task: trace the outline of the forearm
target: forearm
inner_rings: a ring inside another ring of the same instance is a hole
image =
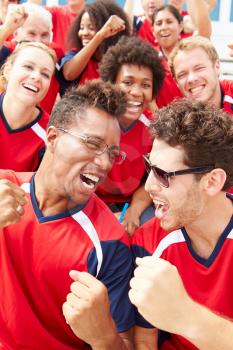
[[[97,344],[93,346],[92,347],[93,350],[110,350],[108,349],[115,350],[133,350],[132,339],[132,331],[130,331],[123,333],[117,333],[116,329],[109,338],[102,344]]]
[[[3,25],[0,26],[0,49],[1,49],[5,41],[8,37],[9,36],[12,34],[13,34],[13,33],[10,28],[7,27],[9,26],[7,26],[3,24]]]
[[[148,193],[148,192],[145,191],[144,184],[143,184],[136,190],[132,198],[131,205],[134,209],[135,210],[141,215],[146,208],[151,205],[152,201]]]
[[[104,39],[101,35],[100,33],[96,33],[96,34],[88,44],[84,47],[69,61],[64,64],[63,71],[64,76],[66,80],[73,80],[79,77],[79,76],[85,68],[88,63],[88,62],[94,54],[97,49]]]
[[[212,31],[211,21],[209,17],[208,7],[205,1],[206,0],[186,0],[187,6],[188,11],[191,17],[197,31],[199,35],[206,36],[204,37],[210,38]]]
[[[216,314],[212,312],[208,309],[192,301],[190,309],[186,312],[191,314],[190,322],[186,322],[186,325],[184,325],[184,332],[179,333],[189,340],[194,345],[201,350],[217,350],[221,349],[228,350],[232,350],[233,338],[233,322]]]

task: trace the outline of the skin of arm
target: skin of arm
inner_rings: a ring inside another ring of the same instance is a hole
[[[4,41],[6,40],[8,36],[14,33],[17,29],[23,25],[28,15],[25,12],[24,7],[23,5],[19,5],[9,4],[8,9],[4,24],[0,27],[0,50],[3,45]]]
[[[74,281],[71,286],[71,292],[67,295],[67,299],[63,306],[63,313],[66,321],[70,326],[75,335],[80,338],[91,346],[93,350],[132,350],[132,331],[118,333],[114,322],[111,316],[107,289],[104,284],[87,272],[83,272],[71,271],[70,274]]]
[[[137,258],[136,262],[139,267],[135,269],[134,276],[130,281],[131,289],[129,295],[131,302],[136,305],[140,313],[152,324],[156,327],[163,330],[180,335],[186,338],[200,350],[217,350],[221,349],[228,350],[232,349],[233,326],[233,322],[216,314],[205,307],[192,300],[188,294],[184,286],[176,267],[165,260],[153,257],[146,257],[142,258]]]
[[[134,344],[135,350],[158,350],[158,344],[157,346],[158,336],[158,330],[155,328],[149,329],[151,328],[145,328],[137,326],[135,326],[133,332],[134,330]]]
[[[133,11],[134,9],[133,0],[126,0],[124,6],[124,10],[130,20],[130,22],[134,23],[133,22]]]
[[[193,23],[195,27],[198,34],[205,37],[210,38],[212,31],[211,21],[209,16],[208,7],[205,1],[206,0],[186,0],[187,8],[188,12],[190,15]]]
[[[144,184],[143,184],[134,192],[130,206],[127,210],[124,218],[122,222],[123,225],[125,229],[128,233],[131,236],[140,225],[140,217],[143,212],[147,207],[151,205],[152,202],[150,197],[148,193],[145,191]]]
[[[116,34],[121,31],[125,29],[124,21],[116,15],[112,15],[105,24],[95,35],[86,46],[81,49],[73,58],[64,64],[63,70],[63,74],[66,80],[70,80],[71,81],[79,77],[79,76],[85,68],[88,62],[94,54],[102,42],[107,38]]]

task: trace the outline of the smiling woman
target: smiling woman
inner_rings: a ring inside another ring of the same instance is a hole
[[[151,201],[144,189],[145,173],[145,165],[143,161],[143,155],[150,151],[152,144],[151,137],[148,128],[151,121],[154,117],[152,113],[148,111],[148,105],[158,93],[162,85],[164,77],[164,69],[156,51],[150,45],[138,38],[134,38],[122,37],[116,45],[108,49],[101,62],[100,69],[101,79],[117,84],[126,94],[127,98],[127,107],[125,112],[119,119],[121,134],[120,147],[126,154],[126,160],[120,165],[115,164],[103,184],[99,186],[98,191],[99,196],[107,203],[114,212],[120,212],[126,203],[130,203],[122,223],[129,234],[132,234],[136,228],[154,214],[154,210],[150,205]]]
[[[0,168],[5,169],[12,169],[18,171],[32,171],[37,168],[45,147],[45,130],[47,126],[49,115],[38,106],[46,94],[50,85],[51,79],[54,73],[56,56],[54,52],[42,43],[32,42],[28,42],[19,45],[9,58],[1,69],[0,83],[4,92],[0,96],[0,130],[1,134],[0,145],[1,150],[0,163]]]

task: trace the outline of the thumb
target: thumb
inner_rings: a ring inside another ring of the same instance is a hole
[[[79,276],[79,272],[76,270],[72,270],[69,272],[69,276],[75,281],[77,281]]]

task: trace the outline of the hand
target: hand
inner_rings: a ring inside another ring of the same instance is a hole
[[[70,271],[70,277],[76,281],[71,284],[71,293],[67,294],[67,299],[63,306],[63,313],[67,323],[69,324],[75,335],[93,347],[105,346],[107,344],[111,344],[111,339],[116,333],[115,325],[111,317],[108,294],[106,287],[98,280],[90,274],[86,272]]]
[[[27,198],[24,196],[26,195],[25,191],[16,185],[7,180],[0,180],[0,226],[1,228],[18,222],[22,218],[20,217],[24,214],[24,210],[23,206],[27,203]]]
[[[104,25],[99,32],[104,39],[113,36],[119,32],[123,31],[125,28],[125,23],[121,18],[116,15],[112,15]]]
[[[186,326],[188,324],[190,315],[193,315],[189,311],[189,307],[192,303],[192,302],[185,289],[183,283],[175,266],[162,259],[152,257],[136,258],[137,267],[134,272],[134,276],[130,282],[131,289],[129,293],[129,296],[132,303],[137,306],[138,310],[142,315],[146,319],[153,325],[158,328],[173,333],[179,334]]]
[[[122,224],[124,227],[129,236],[131,236],[140,225],[140,214],[134,207],[132,203],[129,208],[128,208],[126,212],[123,221],[122,219]]]
[[[9,4],[7,14],[5,19],[4,26],[5,27],[12,33],[16,30],[23,25],[28,16],[28,14],[26,13],[23,5]]]

